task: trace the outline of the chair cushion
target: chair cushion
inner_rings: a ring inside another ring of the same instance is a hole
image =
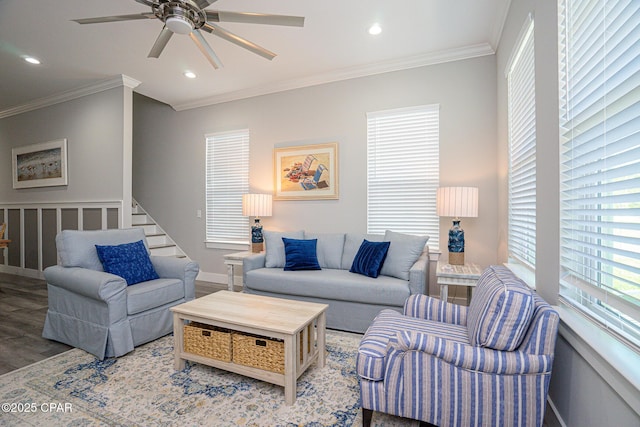
[[[413,265],[421,255],[428,240],[428,236],[422,236],[399,233],[388,230],[385,233],[384,241],[389,241],[390,245],[388,253],[380,273],[384,275],[395,277],[405,280],[409,280],[409,271]]]
[[[307,240],[301,239],[291,239],[282,237],[284,245],[285,255],[285,264],[284,269],[285,271],[308,270],[321,270],[316,253],[317,239],[311,239]]]
[[[484,271],[479,280],[468,310],[467,323],[470,345],[490,348],[503,351],[512,351],[518,348],[528,329],[534,310],[534,296],[533,291],[507,268],[503,266],[490,266]]]
[[[139,283],[135,286],[127,286],[127,311],[128,315],[133,315],[139,313],[177,301],[185,297],[184,284],[182,280],[178,279],[158,279]]]
[[[286,262],[285,257],[284,244],[282,240],[283,237],[294,239],[304,239],[304,234],[303,230],[290,232],[279,232],[266,230],[263,232],[265,247],[265,267],[270,268],[283,268]]]
[[[388,346],[390,342],[397,342],[396,334],[400,331],[409,330],[425,333],[461,343],[468,344],[467,328],[463,326],[405,316],[393,310],[387,309],[381,311],[367,330],[359,346],[356,367],[357,372],[360,377],[374,381],[383,380],[385,369],[385,358],[388,352]]]
[[[133,285],[142,282],[159,278],[152,264],[146,248],[142,240],[135,242],[111,246],[95,245],[98,256],[103,265],[104,271],[122,277],[126,280],[128,285]]]
[[[383,264],[388,252],[390,242],[369,242],[368,240],[364,239],[355,257],[349,272],[361,274],[374,278],[378,277]]]

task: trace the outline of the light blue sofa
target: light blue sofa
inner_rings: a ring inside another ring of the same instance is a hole
[[[44,272],[48,290],[48,308],[42,337],[83,349],[101,359],[121,356],[133,350],[135,346],[151,341],[173,331],[172,315],[168,308],[195,298],[195,278],[199,271],[198,263],[189,260],[170,257],[150,256],[153,267],[160,278],[127,286],[127,282],[122,277],[105,272],[96,250],[95,244],[110,246],[142,240],[148,249],[144,231],[140,228],[92,231],[64,230],[56,236],[59,265],[47,267]]]
[[[327,328],[363,333],[382,309],[392,309],[401,312],[405,301],[411,294],[424,294],[428,288],[428,248],[426,244],[428,237],[412,236],[388,231],[385,235],[376,235],[353,233],[314,233],[302,231],[288,232],[264,231],[266,252],[246,257],[243,262],[244,292],[261,295],[328,304]],[[364,239],[371,241],[391,241],[390,247],[380,275],[376,279],[348,271]],[[294,239],[317,239],[317,259],[322,270],[284,271],[285,255],[282,237]]]

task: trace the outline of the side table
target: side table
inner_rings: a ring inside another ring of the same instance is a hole
[[[224,264],[227,265],[228,279],[228,290],[233,292],[234,288],[235,265],[242,267],[243,263],[243,259],[249,256],[255,254],[250,251],[243,251],[224,255]]]
[[[448,285],[467,286],[467,302],[471,301],[472,290],[475,286],[483,271],[481,267],[475,264],[453,265],[439,261],[438,260],[436,273],[437,279],[437,283],[440,287],[440,299],[447,302],[448,296]]]

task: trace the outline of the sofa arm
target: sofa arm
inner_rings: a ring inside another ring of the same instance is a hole
[[[164,256],[151,256],[151,261],[156,272],[160,278],[170,278],[179,279],[183,281],[185,288],[185,299],[190,300],[195,298],[195,279],[199,272],[199,263],[183,258],[179,258]]]
[[[403,351],[418,351],[439,359],[458,368],[482,373],[504,375],[546,374],[551,373],[553,361],[553,355],[547,354],[539,355],[525,353],[521,351],[514,351],[510,352],[494,350],[482,347],[477,347],[440,337],[415,331],[400,331],[396,335],[398,350]]]
[[[429,273],[429,252],[426,246],[425,249],[417,260],[409,270],[409,286],[411,294],[425,294],[427,288]]]
[[[405,302],[403,313],[407,316],[446,323],[460,325],[466,325],[468,307],[460,305],[449,303],[440,299],[420,294],[413,294]]]
[[[58,265],[47,267],[44,271],[44,275],[48,284],[64,289],[72,293],[79,294],[92,299],[102,301],[109,301],[115,296],[125,291],[127,287],[126,281],[121,277],[110,273],[77,267],[64,267]]]
[[[265,253],[257,253],[243,258],[243,283],[247,283],[246,276],[247,272],[257,269],[265,267],[266,257]]]

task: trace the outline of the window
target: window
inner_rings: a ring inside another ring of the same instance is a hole
[[[367,113],[367,232],[375,234],[384,234],[387,229],[399,232],[428,235],[429,239],[428,244],[431,250],[439,251],[439,218],[436,213],[436,193],[439,183],[439,105],[431,105]]]
[[[535,270],[536,232],[536,140],[535,89],[534,30],[534,21],[529,18],[525,24],[507,69],[509,151],[508,206],[508,253],[510,262],[521,264],[531,270]]]
[[[249,129],[206,135],[206,239],[208,243],[215,243],[214,247],[234,249],[245,249],[249,241],[249,218],[242,215],[242,195],[249,192]]]
[[[640,92],[640,1],[559,0],[559,42],[561,177],[561,262],[560,293],[564,301],[580,309],[608,329],[638,346],[640,340],[640,206]]]

